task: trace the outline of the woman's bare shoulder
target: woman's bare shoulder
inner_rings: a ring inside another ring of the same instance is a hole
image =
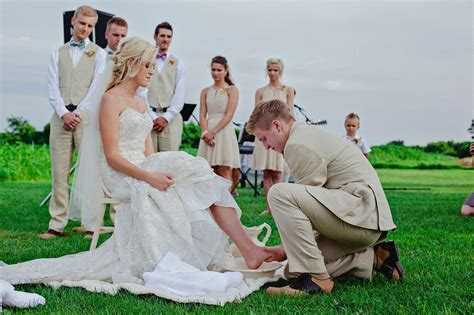
[[[100,111],[105,111],[110,113],[115,112],[120,112],[119,99],[119,97],[111,90],[109,90],[102,96],[101,105]]]

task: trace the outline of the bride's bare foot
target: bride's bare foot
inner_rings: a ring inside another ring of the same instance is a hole
[[[256,246],[245,254],[243,254],[243,255],[246,265],[251,269],[255,269],[259,268],[264,261],[272,256],[272,254],[267,252],[264,247]]]
[[[287,259],[286,253],[282,245],[278,245],[280,246],[269,247],[265,247],[265,250],[266,252],[271,254],[271,255],[267,260],[266,258],[266,262],[277,261],[282,261]]]

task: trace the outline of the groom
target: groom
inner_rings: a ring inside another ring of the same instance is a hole
[[[48,75],[48,89],[49,99],[54,112],[51,118],[50,147],[52,175],[52,195],[49,207],[50,219],[48,232],[38,235],[42,239],[49,239],[62,236],[68,221],[68,181],[74,148],[79,149],[87,118],[87,110],[93,90],[98,78],[105,68],[106,58],[105,52],[98,46],[91,42],[88,38],[97,23],[98,15],[95,9],[89,6],[81,6],[76,9],[72,19],[73,34],[70,41],[53,52],[50,61]]]
[[[387,232],[396,228],[392,220],[392,215],[377,174],[368,161],[353,144],[346,140],[315,127],[296,122],[283,102],[274,100],[257,104],[247,124],[247,131],[257,137],[267,148],[282,153],[298,183],[294,184],[281,183],[274,185],[269,192],[268,200],[282,240],[282,246],[266,249],[273,255],[268,261],[289,259],[285,273],[288,278],[296,278],[288,287],[268,287],[267,292],[273,295],[285,294],[292,295],[321,292],[330,293],[335,285],[332,278],[348,273],[361,278],[371,279],[373,270],[380,272],[390,279],[399,280],[403,278],[403,270],[399,261],[398,252],[394,241],[379,243],[386,237]]]

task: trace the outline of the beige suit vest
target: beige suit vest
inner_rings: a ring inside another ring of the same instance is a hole
[[[59,88],[65,104],[67,105],[71,104],[78,105],[86,95],[93,79],[95,63],[95,57],[94,57],[96,50],[101,48],[91,42],[85,47],[83,54],[78,63],[75,67],[73,66],[69,50],[69,42],[59,48],[58,52]],[[87,53],[93,51],[94,53]]]
[[[169,107],[172,98],[174,94],[175,89],[175,85],[177,74],[177,66],[178,60],[174,56],[170,55],[165,64],[162,72],[156,71],[152,78],[152,79],[148,88],[148,94],[147,96],[149,105],[154,108],[165,108]]]

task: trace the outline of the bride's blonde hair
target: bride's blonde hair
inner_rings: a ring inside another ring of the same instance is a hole
[[[114,63],[111,80],[108,85],[106,91],[116,86],[122,82],[128,77],[133,77],[137,75],[140,70],[146,63],[153,62],[158,51],[158,48],[152,45],[148,42],[138,37],[130,37],[121,41],[117,50],[112,59]]]

